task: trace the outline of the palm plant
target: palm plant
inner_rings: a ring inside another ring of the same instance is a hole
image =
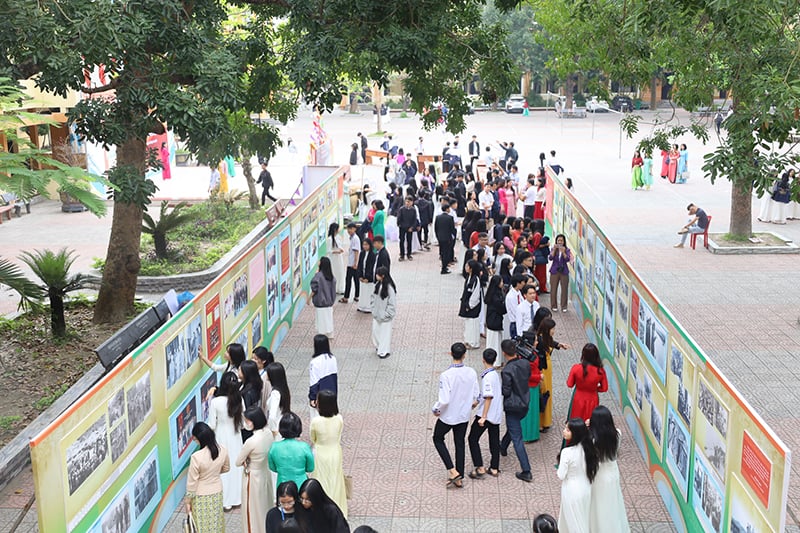
[[[181,212],[189,205],[185,202],[181,202],[177,204],[171,212],[167,213],[168,205],[168,201],[161,201],[159,220],[157,222],[145,211],[143,214],[142,232],[152,235],[154,243],[156,256],[160,259],[165,259],[168,257],[167,246],[168,245],[167,236],[169,232],[186,223],[194,217],[193,213]]]
[[[82,288],[84,279],[83,274],[70,275],[69,271],[74,261],[73,252],[63,248],[57,252],[49,250],[36,250],[32,252],[23,252],[20,258],[43,284],[34,286],[38,291],[38,297],[42,299],[46,296],[50,302],[51,327],[53,335],[57,337],[66,337],[66,325],[64,311],[64,299],[68,293]]]
[[[36,303],[36,299],[40,296],[40,291],[38,287],[23,275],[20,269],[9,260],[0,258],[0,285],[4,285],[10,288],[19,294],[21,298],[19,306],[21,309]]]

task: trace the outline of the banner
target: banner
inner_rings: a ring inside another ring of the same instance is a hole
[[[609,389],[614,395],[678,532],[710,531],[721,533],[779,532],[784,530],[791,459],[790,450],[766,424],[647,286],[559,178],[548,169],[548,221],[554,234],[563,233],[576,258],[569,281],[587,337],[600,348],[609,379]]]
[[[327,253],[324,231],[330,221],[341,219],[343,169],[331,169],[328,178],[262,238],[146,341],[126,357],[80,399],[30,442],[39,529],[49,532],[163,531],[185,493],[186,469],[196,447],[191,438],[192,426],[207,417],[206,395],[219,377],[198,358],[200,350],[215,362],[223,362],[224,346],[234,342],[242,343],[249,355],[257,345],[276,351],[304,305],[310,279],[317,270],[318,257]],[[299,250],[307,249],[306,264],[301,268]]]

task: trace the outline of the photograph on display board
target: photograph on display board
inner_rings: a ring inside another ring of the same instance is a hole
[[[122,388],[108,401],[108,422],[110,427],[112,427],[125,415],[125,407],[124,394]]]
[[[724,493],[720,484],[712,473],[710,468],[706,462],[701,451],[696,446],[694,458],[693,476],[691,484],[693,493],[693,505],[701,521],[707,529],[718,533],[722,532],[722,515],[724,507]]]
[[[104,413],[66,449],[66,466],[69,490],[70,495],[74,493],[95,471],[105,460],[108,455],[108,437],[106,427],[106,414]]]
[[[157,500],[160,493],[159,486],[157,456],[156,454],[151,454],[135,475],[133,479],[133,488],[134,518],[139,519],[144,512]]]
[[[119,424],[110,431],[110,442],[111,458],[112,462],[116,462],[123,454],[127,446],[128,438],[127,427],[123,420],[123,422]]]
[[[299,263],[294,269],[292,277],[292,284],[294,288],[293,295],[293,300],[297,300],[300,295],[302,291],[302,269]]]
[[[587,229],[585,220],[581,217],[578,217],[579,225],[578,244],[577,248],[578,252],[580,258],[586,259],[587,255],[586,249],[587,233]]]
[[[666,459],[670,470],[685,501],[688,496],[689,464],[690,438],[689,432],[678,415],[672,407],[672,405],[668,405],[667,420],[667,438],[666,442],[667,446]]]
[[[128,491],[124,490],[106,510],[101,519],[101,533],[122,533],[131,530],[130,497]]]
[[[645,405],[643,408],[641,420],[646,429],[645,433],[649,436],[660,458],[662,454],[662,450],[664,423],[667,402],[663,392],[659,387],[658,381],[654,381],[647,368],[643,367],[642,377],[644,375],[645,385],[644,398],[649,406]]]
[[[576,294],[581,301],[585,300],[584,292],[585,282],[585,269],[583,263],[580,259],[576,259],[574,263],[575,269],[575,290]]]
[[[319,219],[317,227],[317,245],[321,248],[324,244],[326,238],[327,230],[327,226],[324,219]]]
[[[291,307],[292,297],[291,285],[292,281],[290,228],[286,227],[280,234],[279,238],[280,242],[280,255],[281,259],[280,278],[280,300],[279,304],[281,317],[285,316],[289,311]]]
[[[587,275],[590,275],[589,281],[594,278],[594,272],[595,244],[596,237],[594,231],[588,221],[584,221],[585,233],[585,250],[586,254],[585,256],[587,264],[591,268],[591,272],[587,271]]]
[[[742,482],[740,482],[737,476],[732,476],[731,491],[731,508],[729,533],[765,533],[769,532],[774,533],[776,530],[769,523],[759,509],[757,504],[749,496]]]
[[[594,328],[600,335],[602,331],[603,301],[603,296],[600,288],[599,288],[591,283],[588,285],[592,286],[592,302],[594,322]]]
[[[249,302],[247,272],[243,270],[239,273],[223,287],[223,314],[224,330],[227,336],[237,324],[236,320],[239,316],[246,308]]]
[[[254,317],[251,322],[251,345],[254,349],[261,343],[262,339],[262,314],[260,310],[259,310]]]
[[[267,311],[267,329],[271,330],[276,323],[280,313],[279,304],[280,289],[279,284],[280,267],[278,263],[280,261],[278,252],[279,246],[278,239],[274,239],[267,244],[267,255],[268,259],[267,268],[267,291],[266,295]]]
[[[632,292],[631,305],[631,329],[640,346],[653,365],[661,383],[665,383],[667,358],[667,346],[668,334],[666,329],[649,306],[640,296],[639,292],[635,288]]]
[[[219,294],[215,294],[205,305],[205,321],[206,327],[207,357],[212,361],[221,350],[222,346],[221,314]]]
[[[209,409],[209,404],[208,395],[211,389],[217,387],[217,373],[211,370],[201,385],[199,399],[202,406],[202,421],[206,421],[208,419]]]
[[[670,357],[670,370],[667,381],[667,386],[669,401],[676,407],[678,412],[683,419],[688,428],[692,428],[693,399],[692,394],[693,394],[695,371],[695,365],[673,340],[671,344]]]
[[[600,236],[596,236],[594,271],[594,283],[602,290],[604,290],[605,280],[606,252],[605,246]]]
[[[614,312],[614,296],[607,293],[603,296],[604,300],[604,308],[602,329],[602,333],[601,337],[609,352],[613,352],[615,327]]]
[[[726,480],[726,471],[728,450],[727,445],[727,431],[729,412],[727,408],[711,389],[705,379],[701,376],[698,385],[697,411],[700,416],[696,418],[695,439],[695,444],[712,466],[715,473],[723,485]]]
[[[239,344],[244,348],[245,354],[249,354],[252,350],[248,343],[249,339],[249,330],[248,325],[246,322],[245,325],[232,342]]]
[[[177,453],[176,457],[178,460],[182,459],[192,444],[192,429],[198,421],[196,396],[192,393],[186,400],[173,417],[173,423],[174,437],[172,440],[176,445],[176,449]]]
[[[248,263],[248,274],[249,292],[250,298],[255,298],[259,291],[264,287],[265,281],[265,275],[264,266],[265,262],[263,249],[256,252]],[[269,257],[267,257],[267,262],[269,261]]]
[[[167,377],[167,389],[172,388],[183,376],[186,372],[198,359],[198,350],[202,341],[202,329],[201,316],[198,314],[190,320],[184,328],[175,335],[165,346]]]
[[[128,416],[129,434],[133,434],[146,418],[152,411],[150,373],[148,370],[126,393],[126,399]]]
[[[627,330],[621,327],[618,327],[615,332],[614,355],[617,366],[620,371],[621,377],[623,380],[626,376],[624,371],[627,366],[627,358],[629,346],[628,339],[626,332]]]

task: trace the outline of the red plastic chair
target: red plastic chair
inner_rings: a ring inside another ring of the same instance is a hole
[[[699,235],[703,235],[704,246],[707,250],[708,246],[708,233],[712,219],[712,216],[708,216],[708,222],[707,226],[702,234],[698,234],[694,233],[690,235],[690,245],[693,250],[696,249],[696,242]]]

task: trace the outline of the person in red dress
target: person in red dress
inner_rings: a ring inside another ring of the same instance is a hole
[[[579,418],[583,420],[589,419],[595,407],[599,406],[599,393],[608,391],[608,381],[597,346],[588,342],[583,348],[580,363],[572,366],[566,383],[569,388],[575,387],[569,418]]]

